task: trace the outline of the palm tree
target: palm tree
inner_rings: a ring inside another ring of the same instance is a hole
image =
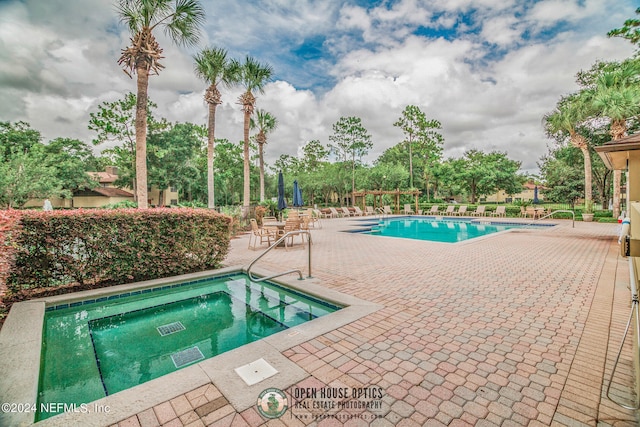
[[[555,110],[544,117],[545,127],[547,134],[551,137],[555,137],[560,141],[568,135],[571,144],[582,152],[584,159],[585,201],[585,206],[591,206],[593,198],[592,195],[592,173],[590,153],[588,142],[585,137],[578,132],[579,126],[589,118],[590,114],[589,104],[579,92],[560,99]]]
[[[264,159],[263,154],[264,146],[267,142],[267,134],[271,132],[277,128],[278,122],[274,116],[268,112],[260,109],[256,111],[256,120],[251,118],[250,123],[251,129],[258,129],[258,133],[255,138],[259,148],[260,185],[260,202],[264,202]]]
[[[218,84],[230,87],[237,82],[237,72],[238,68],[236,62],[227,58],[227,50],[220,48],[207,48],[194,57],[195,63],[195,74],[210,85],[205,92],[204,98],[208,105],[208,136],[207,159],[207,173],[208,207],[212,210],[215,206],[214,170],[213,170],[215,142],[215,118],[217,105],[221,104],[221,94],[218,88]]]
[[[602,72],[596,79],[594,87],[584,91],[598,115],[608,117],[610,121],[610,133],[613,140],[617,140],[625,136],[627,129],[627,120],[640,114],[640,89],[637,84],[640,77],[640,62],[633,59],[618,63],[608,64],[603,67]],[[614,170],[613,185],[613,217],[618,217],[620,213],[621,170]]]
[[[239,70],[238,79],[240,83],[246,90],[239,98],[239,102],[242,106],[244,114],[244,169],[243,214],[244,218],[248,215],[250,202],[250,170],[249,147],[249,140],[250,118],[253,113],[256,99],[252,92],[257,91],[264,94],[264,87],[271,78],[274,69],[269,65],[260,63],[252,57],[247,56],[244,63],[239,66]]]
[[[163,58],[162,51],[152,31],[161,26],[176,44],[193,45],[198,41],[198,34],[205,17],[204,10],[198,0],[118,0],[117,11],[121,22],[127,26],[131,34],[131,45],[123,50],[118,62],[129,76],[134,72],[137,76],[137,96],[135,125],[136,131],[136,196],[139,208],[144,209],[148,207],[147,192],[146,143],[147,127],[147,117],[148,81],[149,75],[158,74],[164,67],[159,61]]]

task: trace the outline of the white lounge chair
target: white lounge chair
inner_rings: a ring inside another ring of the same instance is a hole
[[[358,206],[354,206],[354,211],[353,216],[364,216],[365,214]]]
[[[348,217],[353,216],[349,209],[346,207],[341,207],[342,212],[343,216],[344,217]]]
[[[402,212],[407,215],[411,214],[415,214],[415,211],[411,208],[411,204],[405,204]]]
[[[473,212],[469,213],[469,215],[474,216],[485,216],[485,205],[479,205],[475,208],[477,209]]]
[[[506,206],[502,205],[501,206],[497,206],[495,212],[493,212],[492,211],[491,216],[506,217]]]
[[[461,205],[458,209],[458,211],[453,212],[452,215],[461,216],[466,215],[467,213],[467,205]]]

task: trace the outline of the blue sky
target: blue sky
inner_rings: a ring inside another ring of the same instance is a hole
[[[176,47],[161,35],[157,36],[164,50],[166,70],[150,79],[149,96],[159,105],[157,113],[169,120],[206,124],[206,109],[202,97],[206,85],[194,76],[192,55],[207,45],[225,47],[235,59],[250,55],[273,66],[276,76],[257,100],[257,107],[273,113],[279,121],[279,128],[270,136],[265,155],[271,163],[282,154],[296,155],[304,144],[314,138],[327,145],[332,125],[342,116],[359,116],[371,134],[374,146],[366,160],[371,161],[404,137],[392,124],[407,104],[417,105],[431,118],[439,119],[443,127],[445,157],[460,157],[467,149],[506,151],[511,158],[521,161],[523,170],[534,172],[550,141],[545,138],[541,122],[543,114],[552,110],[560,96],[575,90],[574,73],[590,67],[597,60],[620,60],[632,54],[634,48],[626,40],[606,38],[606,33],[634,15],[636,4],[633,0],[403,0],[388,1],[284,0],[218,0],[204,3],[207,19],[200,46],[193,48]],[[94,136],[87,128],[89,114],[102,102],[118,99],[136,86],[116,65],[120,50],[128,44],[128,33],[118,24],[111,0],[1,0],[0,9],[0,121],[26,120],[48,139],[60,136],[73,137],[89,142]],[[240,88],[222,92],[224,104],[218,108],[216,136],[234,141],[242,139],[242,115],[236,102]]]

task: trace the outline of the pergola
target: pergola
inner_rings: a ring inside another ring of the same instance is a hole
[[[367,190],[357,191],[353,193],[354,199],[354,203],[356,205],[359,197],[361,200],[362,209],[365,210],[365,200],[367,195],[373,195],[374,199],[373,206],[375,210],[378,207],[382,206],[382,195],[395,195],[396,207],[395,212],[400,212],[400,195],[415,195],[415,207],[414,211],[418,213],[419,205],[419,198],[420,190],[402,190],[396,189],[394,190]]]

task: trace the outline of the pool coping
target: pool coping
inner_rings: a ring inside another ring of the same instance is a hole
[[[91,402],[74,412],[68,412],[34,423],[35,414],[30,410],[0,413],[0,425],[15,425],[62,426],[73,425],[100,426],[112,424],[136,414],[143,407],[151,407],[212,382],[239,413],[254,405],[260,392],[269,387],[285,389],[311,375],[282,355],[283,351],[348,324],[382,308],[382,306],[321,286],[317,278],[309,278],[302,281],[289,277],[282,277],[272,281],[345,307],[338,311],[277,333],[265,338],[131,388]],[[19,405],[37,405],[39,370],[40,362],[44,316],[47,307],[63,303],[70,303],[124,293],[128,291],[151,288],[237,272],[246,272],[245,266],[231,266],[225,268],[145,281],[74,293],[41,298],[14,304],[0,332],[0,377],[4,379],[0,387],[0,402]],[[233,369],[262,358],[278,370],[278,374],[249,387]],[[274,272],[255,267],[251,272],[257,276],[266,277]]]

